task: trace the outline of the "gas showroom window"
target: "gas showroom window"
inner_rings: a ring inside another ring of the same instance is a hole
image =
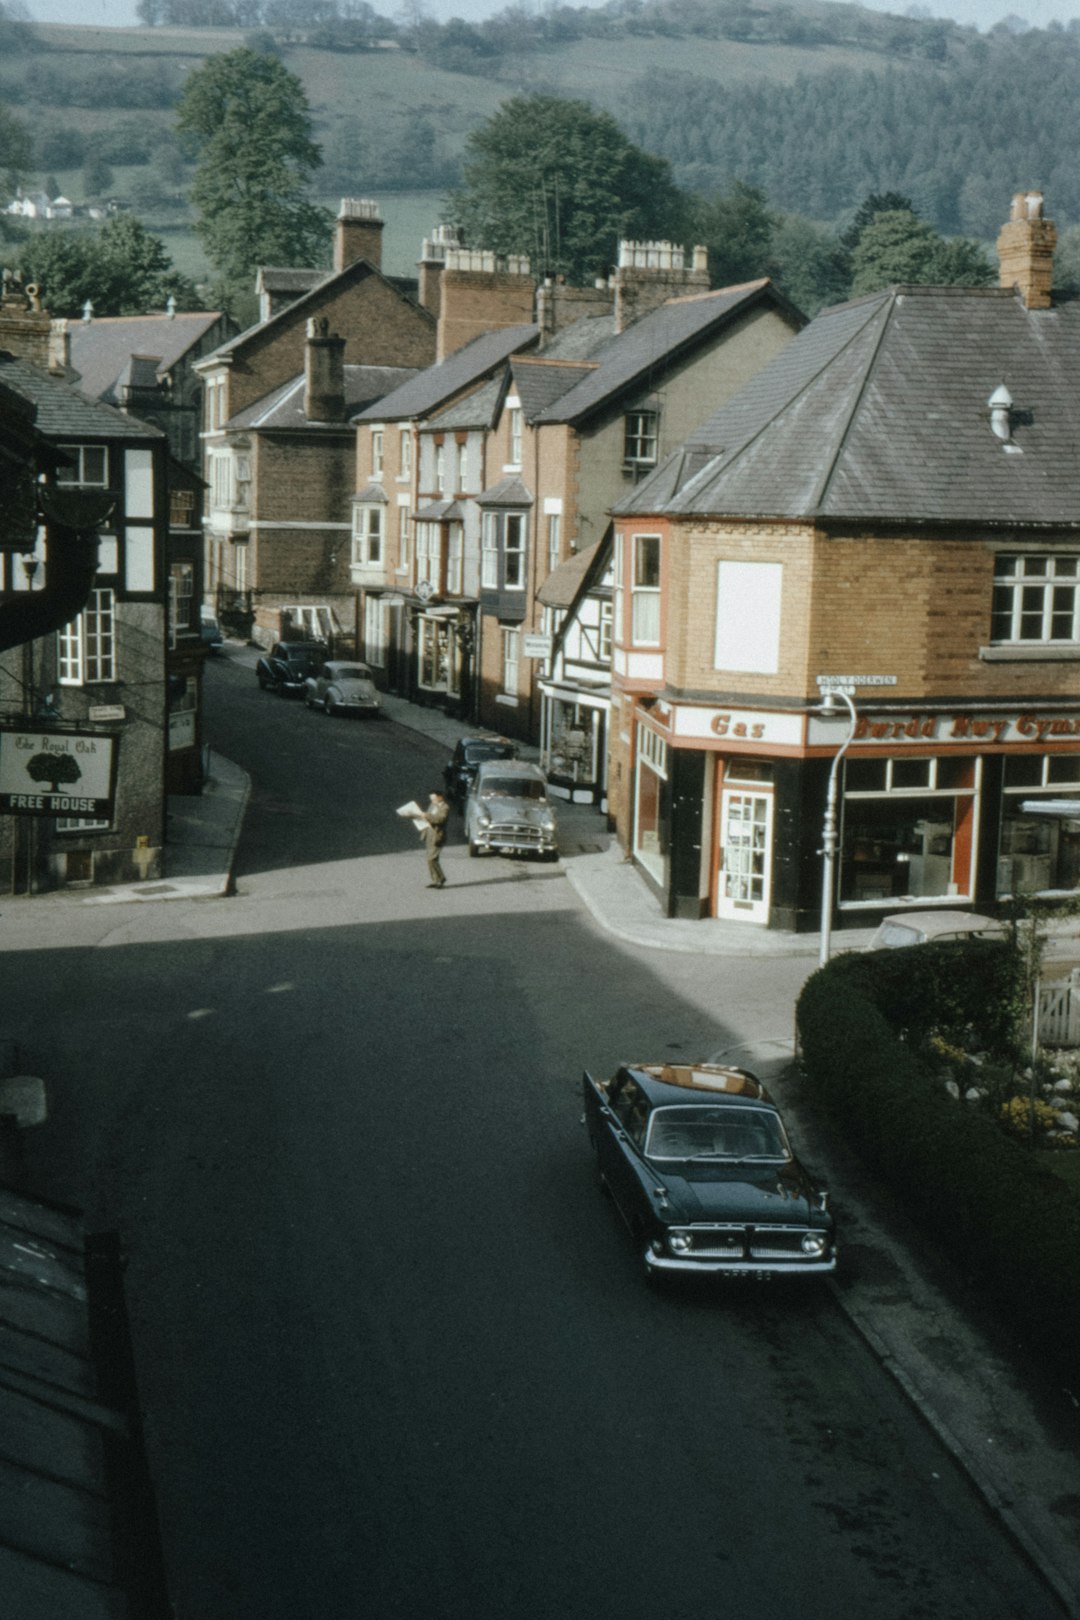
[[[115,680],[114,597],[111,589],[93,590],[82,614],[59,632],[57,638],[58,676],[61,685],[81,685]]]
[[[886,759],[849,759],[845,763],[840,875],[840,904],[878,903],[901,899],[971,897],[973,881],[976,817],[982,762],[974,757],[913,758],[900,756]]]
[[[1080,755],[1075,752],[1049,755],[1019,755],[1005,758],[1002,818],[995,891],[998,897],[1053,891],[1073,891],[1080,887],[1080,814],[1075,813],[1080,802]]]
[[[662,737],[643,726],[638,733],[636,802],[634,849],[638,862],[658,881],[664,881],[667,851],[668,744]]]
[[[354,555],[353,560],[355,565],[373,567],[381,565],[383,554],[383,508],[378,505],[363,505],[354,508]]]
[[[997,643],[1059,643],[1080,642],[1080,562],[1079,556],[1000,554],[995,561],[992,613],[992,640]]]

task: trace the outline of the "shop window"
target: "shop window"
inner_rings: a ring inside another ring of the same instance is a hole
[[[1080,643],[1080,556],[1001,554],[996,558],[992,602],[992,640],[997,643]]]
[[[1026,755],[1007,758],[1005,764],[1001,830],[996,879],[997,897],[1023,896],[1044,892],[1074,891],[1080,887],[1080,815],[1067,814],[1067,801],[1080,795],[1080,756],[1074,753],[1055,755]],[[1045,810],[1040,808],[1040,796],[1045,802]]]
[[[658,881],[663,881],[668,851],[667,828],[667,745],[664,739],[647,728],[642,728],[638,735],[638,759],[634,841],[635,855],[643,867]]]
[[[971,757],[913,759],[903,756],[880,761],[854,760],[845,764],[839,898],[844,905],[888,903],[903,899],[970,897],[972,891],[975,819],[980,762]]]
[[[449,683],[449,633],[446,625],[443,621],[422,617],[417,620],[419,635],[419,685],[430,690],[446,691]]]
[[[171,564],[169,579],[169,646],[175,647],[179,636],[194,633],[194,565],[189,562],[179,562]]]

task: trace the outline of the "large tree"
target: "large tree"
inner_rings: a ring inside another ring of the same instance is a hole
[[[877,213],[861,232],[851,254],[852,278],[851,291],[855,295],[874,292],[894,283],[953,285],[992,285],[995,279],[994,270],[982,245],[963,238],[944,238],[909,209],[896,209]]]
[[[53,317],[79,318],[88,300],[98,316],[143,314],[164,308],[171,294],[181,309],[200,307],[194,284],[174,270],[164,244],[132,216],[119,215],[105,222],[99,229],[69,231],[54,227],[36,232],[23,247],[18,262],[24,281],[33,281],[41,287],[43,302]]]
[[[198,161],[190,197],[199,214],[196,227],[214,264],[228,280],[239,282],[250,278],[258,265],[316,265],[324,260],[332,223],[329,213],[307,201],[306,190],[321,161],[320,147],[313,141],[310,110],[301,82],[274,57],[242,48],[210,58],[188,78],[178,106],[178,127]]]
[[[621,239],[681,238],[685,223],[685,200],[673,181],[668,163],[633,146],[614,119],[584,102],[531,93],[511,99],[467,138],[462,187],[451,195],[446,218],[461,227],[469,244],[498,252],[529,255],[535,269],[563,273],[573,282],[583,282],[611,268]]]

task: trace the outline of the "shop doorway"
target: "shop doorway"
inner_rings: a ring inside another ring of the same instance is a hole
[[[720,849],[716,913],[719,918],[762,923],[768,921],[772,854],[772,795],[725,787],[721,796]]]

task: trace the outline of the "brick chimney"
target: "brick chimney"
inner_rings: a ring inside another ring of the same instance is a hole
[[[443,224],[435,227],[430,237],[424,239],[418,265],[419,275],[419,303],[438,319],[441,305],[441,279],[448,251],[460,248],[460,235],[457,227]]]
[[[342,198],[335,228],[333,269],[338,272],[360,259],[365,259],[377,269],[381,269],[381,253],[384,222],[380,216],[378,203],[368,199]]]
[[[1004,288],[1016,288],[1028,309],[1046,309],[1052,304],[1053,260],[1057,232],[1053,221],[1043,218],[1043,193],[1034,190],[1015,194],[1012,200],[1009,220],[1001,229],[996,243],[999,260],[999,285]]]
[[[476,337],[488,332],[533,321],[535,286],[528,258],[514,255],[499,259],[492,252],[448,246],[439,283],[440,299],[438,317],[436,362],[440,361]]]
[[[304,415],[309,421],[340,422],[346,419],[344,375],[345,338],[330,334],[328,320],[325,316],[308,319],[305,351]]]
[[[17,358],[46,370],[52,369],[56,354],[53,324],[47,311],[43,308],[38,287],[35,283],[23,283],[18,274],[4,269],[0,298],[0,348]]]
[[[560,332],[584,317],[597,317],[611,315],[614,308],[615,290],[613,278],[598,279],[591,288],[570,287],[563,276],[547,277],[537,290],[536,301],[536,320],[541,329],[541,346],[545,345]]]
[[[669,242],[642,242],[624,241],[619,244],[618,265],[615,274],[615,326],[618,333],[669,299],[709,290],[707,248],[695,245],[688,268],[684,249]]]

